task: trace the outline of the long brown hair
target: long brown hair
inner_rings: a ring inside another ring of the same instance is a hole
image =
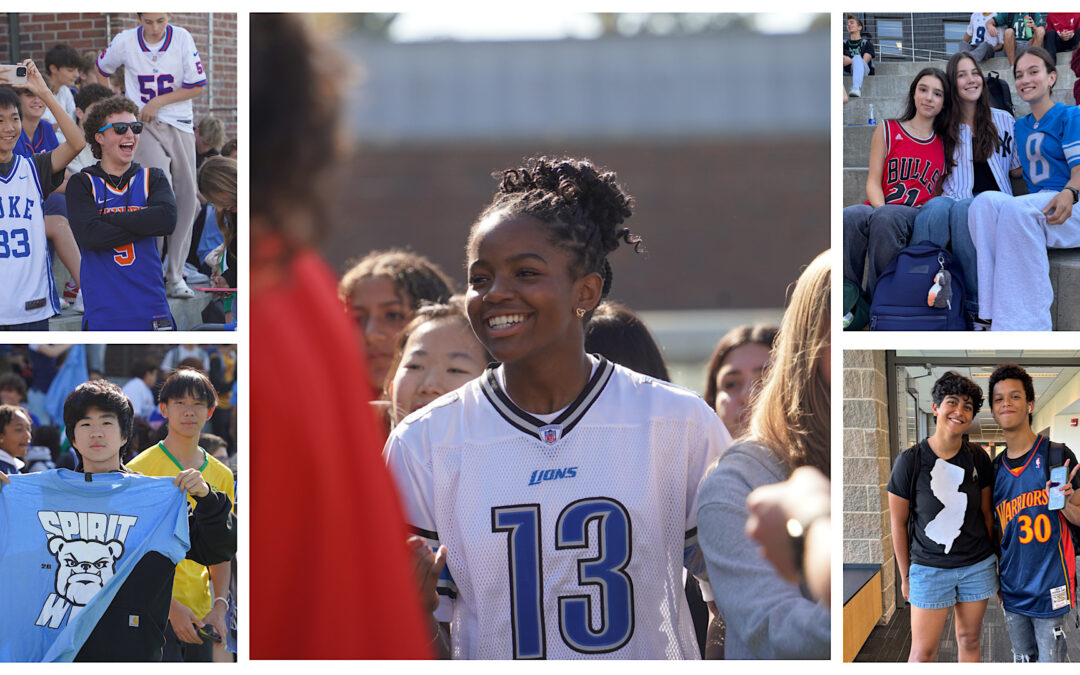
[[[207,159],[203,164],[198,174],[198,190],[204,195],[227,195],[231,197],[235,206],[237,195],[237,160],[220,156],[214,156]],[[234,215],[225,209],[215,209],[217,222],[227,248],[232,249],[236,232]]]
[[[825,250],[809,264],[797,281],[788,307],[784,314],[774,347],[770,366],[766,370],[749,425],[749,437],[773,450],[782,457],[791,469],[806,465],[815,467],[830,476],[830,383],[821,372],[821,364],[830,349],[830,299],[831,275],[830,250]]]
[[[992,118],[989,93],[981,68],[969,52],[957,52],[949,60],[946,67],[946,76],[950,84],[951,96],[951,104],[946,115],[946,133],[953,147],[959,146],[959,127],[963,120],[963,103],[957,83],[959,64],[963,59],[970,59],[979,77],[984,79],[984,83],[979,98],[975,103],[975,110],[971,132],[973,161],[978,162],[988,160],[997,150],[1001,143],[998,131]]]

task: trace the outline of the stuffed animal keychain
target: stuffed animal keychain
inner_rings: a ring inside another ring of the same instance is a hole
[[[929,291],[927,301],[928,306],[938,308],[951,308],[952,287],[951,284],[951,275],[946,269],[941,269],[934,278],[934,283]]]

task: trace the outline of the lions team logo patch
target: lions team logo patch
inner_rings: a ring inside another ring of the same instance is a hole
[[[554,444],[560,440],[562,431],[561,425],[550,425],[539,428],[539,439],[550,445]]]

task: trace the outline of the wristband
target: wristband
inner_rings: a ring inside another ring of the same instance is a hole
[[[829,510],[824,510],[803,521],[797,518],[789,518],[786,523],[786,528],[789,538],[794,563],[800,577],[804,578],[804,558],[805,534],[815,522],[821,518],[829,515]]]
[[[1079,189],[1067,186],[1063,189],[1070,191],[1072,194],[1074,204],[1080,202],[1080,191]]]
[[[225,603],[226,609],[228,609],[230,605],[227,597],[223,596],[218,596],[213,598],[212,609],[216,602],[221,601]]]

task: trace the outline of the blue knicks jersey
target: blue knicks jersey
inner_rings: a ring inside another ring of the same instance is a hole
[[[82,250],[81,276],[85,307],[84,330],[149,330],[173,324],[164,286],[164,274],[155,237],[143,237],[123,246],[108,250]],[[118,189],[99,176],[84,172],[90,181],[93,196],[100,215],[136,211],[146,208],[150,190],[150,168],[142,168],[130,177],[127,183]]]
[[[1061,191],[1070,179],[1071,168],[1080,162],[1080,108],[1057,103],[1038,121],[1030,114],[1018,120],[1015,125],[1017,147],[1023,157],[1022,162],[1023,173],[1029,192],[1033,193],[1043,190]]]
[[[96,474],[89,483],[83,474],[62,469],[13,477],[0,493],[0,661],[72,661],[131,571],[145,554],[154,550],[179,563],[189,548],[186,496],[170,479],[118,473]]]
[[[1075,603],[1075,561],[1071,537],[1061,511],[1049,511],[1046,489],[1049,440],[1038,435],[1035,445],[1019,468],[1013,470],[1002,461],[997,465],[993,496],[994,510],[999,532],[1002,536],[1002,555],[999,566],[1003,606],[1008,611],[1032,617],[1046,618],[1066,614]]]

